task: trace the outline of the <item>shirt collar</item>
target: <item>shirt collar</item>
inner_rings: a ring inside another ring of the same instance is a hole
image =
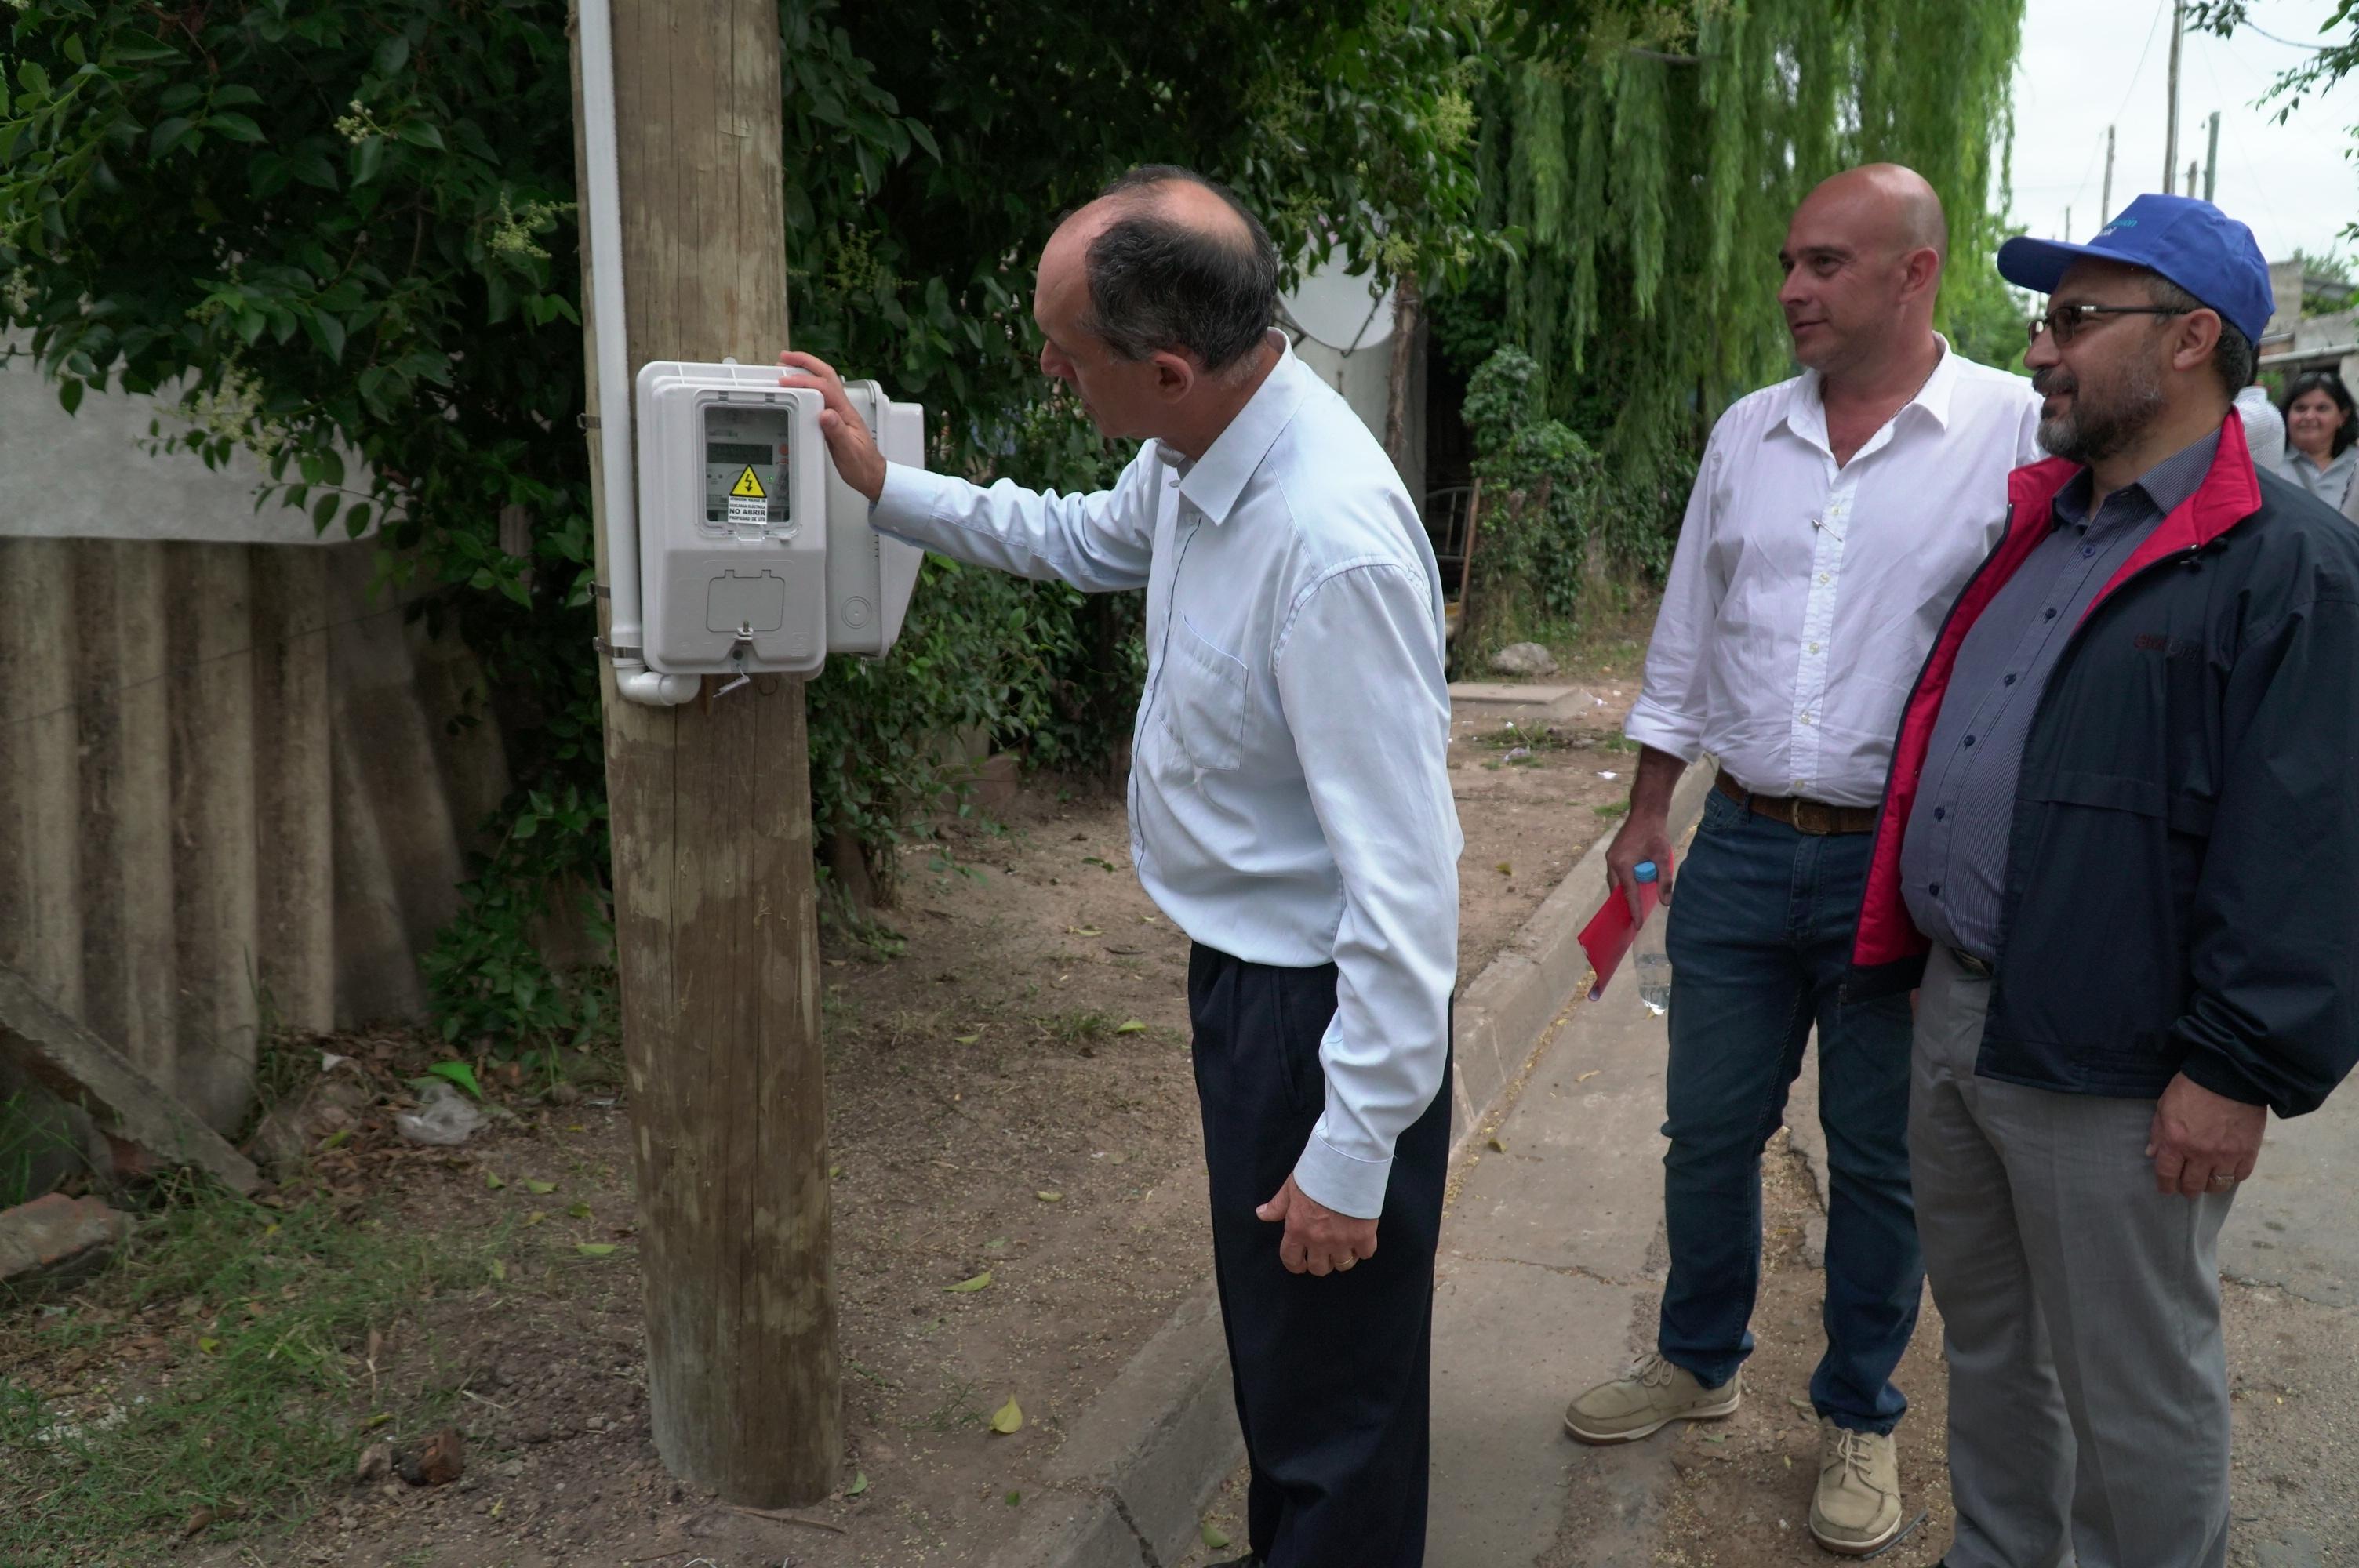
[[[1783,419],[1770,424],[1772,433],[1782,425],[1824,451],[1832,450],[1827,429],[1820,372],[1808,368],[1792,384]],[[1954,393],[1960,376],[1959,361],[1947,338],[1935,334],[1942,353],[1931,373],[1911,399],[1895,413],[1891,423],[1896,423],[1909,407],[1921,408],[1942,430],[1948,428]]]
[[[2201,487],[2216,457],[2221,432],[2215,428],[2195,441],[2149,466],[2129,488],[2142,492],[2156,518],[2166,516],[2190,500]],[[2093,500],[2093,481],[2090,470],[2084,466],[2056,496],[2053,512],[2058,524],[2076,524],[2086,518]]]
[[[1280,357],[1260,386],[1200,458],[1190,461],[1167,452],[1166,460],[1179,475],[1181,496],[1215,526],[1223,523],[1306,396],[1313,377],[1281,334],[1273,333],[1280,348]]]

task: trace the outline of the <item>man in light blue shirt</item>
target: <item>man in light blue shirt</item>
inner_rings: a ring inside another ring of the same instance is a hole
[[[839,471],[872,500],[877,529],[961,560],[1097,591],[1146,589],[1148,672],[1134,731],[1129,801],[1133,858],[1145,889],[1192,940],[1190,996],[1210,1183],[1216,1273],[1251,1471],[1248,1563],[1271,1568],[1418,1568],[1424,1557],[1430,1293],[1450,1131],[1450,1001],[1456,968],[1458,824],[1445,766],[1449,719],[1441,592],[1430,545],[1397,474],[1363,424],[1273,331],[1277,265],[1266,232],[1227,192],[1182,169],[1151,167],[1120,178],[1060,225],[1041,255],[1035,305],[1045,372],[1072,386],[1101,433],[1144,443],[1110,492],[1060,496],[886,464],[824,363],[788,352],[781,384],[824,393],[822,425]]]

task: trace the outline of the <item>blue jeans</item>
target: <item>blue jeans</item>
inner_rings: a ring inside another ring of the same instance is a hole
[[[1828,1346],[1810,1386],[1814,1409],[1845,1429],[1889,1433],[1907,1407],[1890,1378],[1915,1329],[1924,1276],[1909,1184],[1907,1139],[1912,1017],[1905,996],[1852,1004],[1840,1000],[1874,836],[1810,836],[1769,820],[1716,792],[1708,796],[1694,844],[1676,880],[1666,939],[1671,964],[1665,1206],[1671,1268],[1660,1310],[1659,1352],[1711,1387],[1727,1383],[1755,1346],[1748,1325],[1757,1294],[1761,1253],[1761,1152],[1779,1127],[1813,1022],[1819,1032],[1820,1101],[1831,1170],[1823,1324]]]

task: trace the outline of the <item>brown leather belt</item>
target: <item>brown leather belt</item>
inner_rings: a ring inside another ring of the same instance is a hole
[[[1716,786],[1719,792],[1759,815],[1811,836],[1844,835],[1872,832],[1878,814],[1875,807],[1843,806],[1793,796],[1769,796],[1753,794],[1723,772],[1717,776]]]

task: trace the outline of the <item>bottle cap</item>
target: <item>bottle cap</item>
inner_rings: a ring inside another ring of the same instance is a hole
[[[1636,881],[1641,883],[1650,883],[1658,881],[1658,871],[1655,862],[1650,860],[1638,863],[1633,870],[1633,874]]]

